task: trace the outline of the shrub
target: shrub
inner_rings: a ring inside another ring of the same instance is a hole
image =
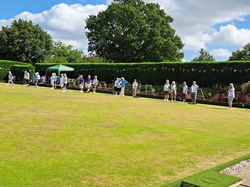
[[[34,75],[34,70],[35,70],[34,66],[33,66],[29,64],[27,65],[16,65],[12,66],[11,70],[13,75],[16,77],[16,81],[22,81],[24,76],[24,71],[29,71],[30,73],[30,80],[33,79]]]
[[[8,78],[8,71],[11,70],[14,65],[28,65],[27,63],[14,61],[4,60],[0,60],[0,80],[7,80]]]
[[[246,82],[248,83],[244,83],[240,86],[241,90],[241,91],[243,94],[250,93],[250,81]]]

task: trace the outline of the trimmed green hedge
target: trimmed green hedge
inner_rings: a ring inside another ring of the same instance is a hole
[[[27,63],[14,61],[4,60],[0,60],[0,80],[7,80],[8,78],[8,71],[12,69],[13,66],[18,65],[27,65],[32,67],[31,65]],[[12,72],[15,77],[16,75]]]
[[[108,82],[113,82],[116,77],[125,77],[126,81],[132,82],[135,78],[143,84],[148,83],[146,84],[160,85],[164,84],[165,80],[168,79],[171,81],[175,80],[177,83],[181,83],[185,81],[190,85],[194,79],[199,85],[203,87],[210,87],[216,84],[220,84],[227,85],[231,82],[238,84],[241,84],[250,80],[250,62],[178,62],[174,63],[172,62],[170,63],[118,63],[96,64],[62,64],[75,68],[74,77],[78,77],[79,74],[83,74],[85,78],[88,75],[97,75],[100,80]],[[56,64],[46,64],[40,63],[35,65],[37,71],[39,71],[41,75],[44,75],[46,68]]]
[[[30,81],[34,76],[35,67],[29,64],[27,65],[16,65],[12,66],[11,70],[13,75],[16,76],[16,81],[22,81],[24,76],[24,71],[29,71],[30,75]]]

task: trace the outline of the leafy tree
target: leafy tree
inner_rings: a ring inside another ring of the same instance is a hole
[[[230,56],[229,61],[240,60],[250,60],[250,43],[246,44],[243,48],[244,49],[238,50],[232,53],[232,56]]]
[[[108,60],[116,62],[126,62],[161,61],[165,60],[174,61],[180,61],[184,55],[180,50],[183,48],[183,44],[180,38],[175,34],[175,30],[169,24],[174,20],[161,9],[159,4],[151,3],[146,4],[141,0],[115,0],[107,9],[106,11],[100,12],[97,16],[91,15],[86,22],[86,28],[89,30],[86,32],[89,42],[89,47],[88,49],[90,53],[107,59]]]
[[[83,52],[79,50],[75,49],[74,50],[72,45],[66,45],[60,41],[53,43],[53,47],[51,51],[50,55],[47,56],[45,60],[46,61],[53,63],[74,63],[81,62],[82,60],[82,56]]]
[[[27,62],[34,64],[37,62],[43,61],[46,55],[48,55],[52,47],[52,41],[51,36],[37,25],[35,25],[30,21],[23,20],[19,19],[18,21],[15,20],[10,27],[5,27],[3,26],[0,32],[0,58],[3,59],[20,61]]]
[[[199,52],[201,54],[199,56],[194,58],[192,61],[192,62],[196,62],[197,60],[197,62],[206,61],[215,61],[215,60],[212,54],[209,53],[202,48],[201,49]]]

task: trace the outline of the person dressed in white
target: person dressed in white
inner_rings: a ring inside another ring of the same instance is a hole
[[[52,73],[50,79],[52,88],[51,86],[51,89],[54,89],[54,80],[55,76],[54,78],[54,73]]]
[[[11,72],[12,71],[9,71],[8,78],[8,84],[14,84],[13,81],[13,76]]]
[[[38,86],[38,84],[41,79],[40,73],[38,71],[37,73],[37,81],[38,79],[37,84],[37,88]]]
[[[197,92],[199,88],[199,87],[196,83],[196,81],[193,81],[193,83],[191,87],[191,94],[192,104],[197,104],[196,100],[197,98]]]
[[[138,83],[136,79],[134,79],[134,81],[132,85],[132,92],[133,90],[132,94],[134,98],[135,96],[136,98],[137,94]]]
[[[66,81],[68,81],[67,76],[66,72],[65,74],[64,72],[64,83],[63,92],[66,92],[66,87],[68,82]]]
[[[24,71],[24,76],[23,81],[24,79],[24,85],[26,85],[27,73],[27,71]]]
[[[60,79],[60,86],[63,91],[64,85],[64,76],[65,75],[61,74]]]
[[[26,73],[26,85],[29,86],[30,75],[28,70]]]
[[[171,100],[172,102],[176,102],[177,89],[175,81],[173,81],[170,88],[171,88]]]
[[[30,85],[29,84],[29,82],[30,76],[29,71],[24,71],[24,81],[26,86]]]
[[[231,109],[232,108],[233,100],[235,96],[235,89],[233,83],[231,83],[229,84],[228,95],[228,101],[229,109]]]
[[[183,82],[183,99],[182,97],[183,102],[186,102],[187,95],[188,91],[188,87],[186,83],[187,82]]]
[[[170,87],[169,80],[166,80],[166,83],[164,85],[164,100],[167,100],[168,102],[170,91]]]
[[[98,87],[99,82],[96,75],[95,77],[94,75],[94,78],[92,82],[93,88],[93,93],[96,93],[97,85]]]

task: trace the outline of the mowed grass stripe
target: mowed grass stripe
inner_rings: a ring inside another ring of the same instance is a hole
[[[0,114],[1,118],[0,123],[0,186],[159,186],[249,153],[250,149],[250,111],[236,108],[230,111],[225,107],[205,105],[191,105],[180,103],[172,103],[164,101],[144,98],[118,97],[106,94],[81,93],[77,91],[69,91],[64,93],[60,90],[52,90],[48,88],[41,88],[27,87],[19,85],[11,86],[0,84],[0,101],[1,105]]]

